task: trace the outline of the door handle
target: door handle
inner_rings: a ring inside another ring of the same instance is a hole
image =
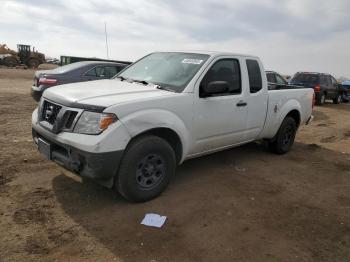
[[[238,107],[242,107],[247,106],[247,103],[243,101],[239,101],[236,105]]]

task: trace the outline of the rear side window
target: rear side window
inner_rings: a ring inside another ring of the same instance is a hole
[[[85,73],[85,76],[92,76],[96,77],[97,76],[96,72],[96,68],[93,68],[91,69]]]
[[[104,76],[105,71],[103,66],[96,66],[85,73],[85,76],[89,76],[96,77]]]
[[[275,75],[272,73],[267,73],[267,81],[270,83],[276,83]]]
[[[262,88],[262,80],[260,68],[258,62],[255,60],[246,60],[247,67],[248,71],[249,80],[250,88],[250,93],[255,93],[259,92]]]
[[[315,74],[312,74],[298,73],[293,78],[291,82],[294,83],[310,83],[314,84],[319,83],[319,75]]]

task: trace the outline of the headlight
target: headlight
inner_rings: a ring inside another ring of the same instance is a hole
[[[78,133],[96,135],[101,133],[104,130],[108,128],[108,126],[117,121],[118,119],[114,114],[108,113],[98,113],[94,112],[84,111],[80,117],[74,129],[74,133]]]

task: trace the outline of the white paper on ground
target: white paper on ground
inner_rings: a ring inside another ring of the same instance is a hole
[[[156,227],[158,228],[162,227],[165,222],[165,221],[167,217],[165,216],[161,216],[157,214],[149,213],[148,215],[147,213],[141,223],[142,224],[148,226]]]

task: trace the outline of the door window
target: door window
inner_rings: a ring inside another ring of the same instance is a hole
[[[333,86],[336,86],[337,84],[337,82],[335,78],[331,76],[331,81]]]
[[[105,69],[105,77],[107,78],[111,78],[117,74],[118,72],[117,67],[115,66],[106,66]]]
[[[331,77],[330,76],[326,76],[327,81],[327,85],[332,85]]]
[[[260,68],[258,62],[255,60],[246,60],[247,67],[248,71],[250,88],[250,93],[255,93],[259,92],[262,88],[262,80]]]
[[[202,80],[200,86],[200,97],[203,97],[204,95],[203,87],[207,85],[211,82],[218,81],[224,81],[228,83],[229,89],[225,93],[215,94],[215,96],[220,96],[229,95],[240,94],[242,90],[241,85],[241,77],[240,68],[238,60],[234,59],[223,59],[216,62],[208,71]]]

